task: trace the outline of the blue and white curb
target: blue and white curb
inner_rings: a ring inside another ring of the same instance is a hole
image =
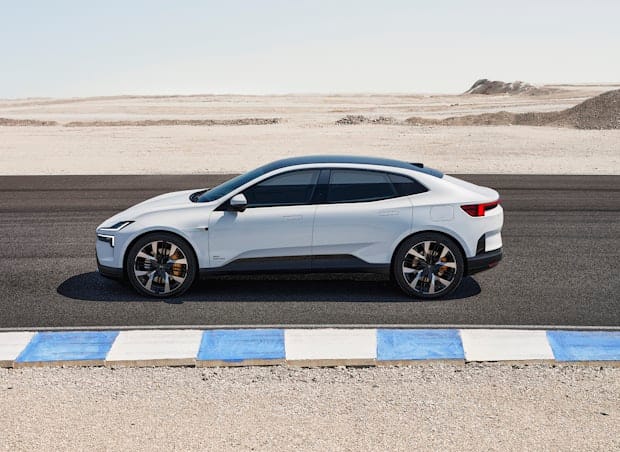
[[[376,365],[410,364],[432,361],[469,362],[506,361],[545,362],[605,362],[611,364],[620,364],[620,331],[585,331],[498,329],[452,329],[342,328],[289,329],[268,328],[264,329],[209,329],[94,331],[30,332],[0,332],[0,367],[50,366],[173,366],[233,366],[286,364],[297,366]]]

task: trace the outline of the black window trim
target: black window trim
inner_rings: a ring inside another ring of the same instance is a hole
[[[380,169],[361,168],[341,166],[337,167],[320,167],[296,168],[289,171],[284,171],[265,178],[239,191],[227,198],[224,202],[214,209],[214,211],[224,211],[229,210],[229,203],[231,198],[238,194],[242,194],[247,190],[270,179],[289,173],[300,171],[315,170],[319,170],[319,175],[312,194],[307,203],[283,204],[252,206],[248,205],[248,209],[271,207],[283,207],[313,205],[325,205],[346,204],[375,202],[417,195],[429,191],[427,187],[416,179],[406,174]],[[329,202],[327,200],[329,185],[332,170],[343,170],[376,172],[404,177],[426,189],[422,192],[409,195],[399,195],[391,179],[388,176],[388,180],[393,189],[396,196],[378,199],[349,201]]]

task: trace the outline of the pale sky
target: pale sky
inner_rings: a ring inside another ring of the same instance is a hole
[[[464,91],[478,78],[546,83],[620,82],[620,0],[559,1],[404,0],[306,1],[296,0],[140,1],[0,0],[0,98],[89,96],[122,94],[269,93],[433,92],[456,93]]]

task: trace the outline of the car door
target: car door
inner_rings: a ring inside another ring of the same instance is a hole
[[[310,261],[313,219],[316,208],[312,201],[319,173],[317,169],[287,171],[266,179],[242,191],[248,202],[247,208],[242,212],[229,210],[226,203],[211,213],[208,225],[210,257],[211,268],[226,266],[228,270],[241,270],[245,271],[290,269],[303,271],[310,268]]]
[[[412,204],[409,198],[403,195],[408,190],[402,191],[403,180],[413,181],[403,176],[373,170],[334,168],[330,171],[325,200],[317,206],[313,238],[313,266],[322,267],[337,268],[339,258],[344,266],[357,260],[372,264],[385,264],[391,261],[394,244],[410,231],[412,226]]]

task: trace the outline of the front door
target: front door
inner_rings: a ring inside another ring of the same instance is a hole
[[[296,270],[301,271],[310,269],[310,261],[314,215],[317,206],[311,203],[320,170],[298,170],[279,174],[258,183],[243,192],[249,204],[244,212],[229,210],[226,203],[211,213],[208,230],[211,268],[223,267],[227,270],[249,271]]]

